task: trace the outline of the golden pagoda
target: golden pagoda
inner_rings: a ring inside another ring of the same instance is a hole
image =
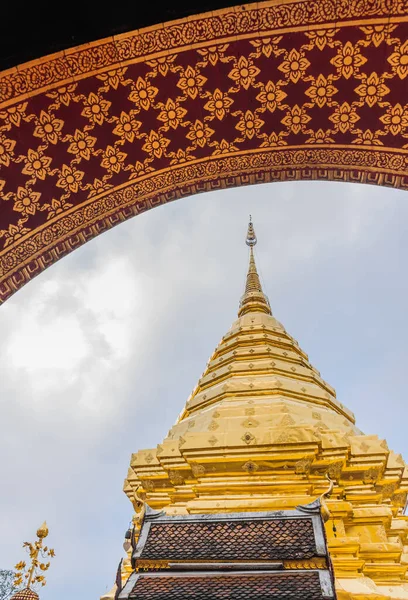
[[[375,435],[365,435],[356,427],[353,413],[338,400],[334,389],[324,380],[295,340],[272,314],[268,299],[262,289],[254,258],[255,230],[250,221],[246,242],[250,253],[245,291],[241,299],[237,318],[217,346],[178,420],[164,440],[155,448],[143,450],[133,454],[124,489],[136,511],[132,541],[124,544],[129,554],[119,568],[116,588],[104,598],[110,598],[121,589],[138,569],[133,554],[147,511],[152,519],[161,514],[178,519],[183,515],[204,515],[249,514],[287,514],[292,519],[296,507],[317,506],[315,500],[327,492],[329,478],[331,495],[319,506],[323,516],[330,567],[334,571],[335,593],[339,600],[408,600],[408,548],[407,544],[408,518],[404,514],[408,488],[408,471],[402,457],[389,449],[386,441]],[[304,562],[296,564],[283,561],[279,568],[312,568]],[[320,568],[318,559],[314,560],[314,568]]]

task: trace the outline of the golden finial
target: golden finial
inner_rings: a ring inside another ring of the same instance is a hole
[[[252,217],[250,214],[249,219],[248,229],[247,233],[246,244],[252,248],[252,247],[256,245],[257,241],[252,221]]]
[[[50,561],[44,562],[48,558],[53,558],[55,554],[54,550],[43,545],[44,539],[48,536],[49,530],[45,521],[37,531],[37,539],[34,543],[26,542],[23,544],[30,556],[30,563],[28,564],[24,561],[19,562],[15,567],[16,571],[14,585],[17,588],[22,588],[24,585],[24,591],[29,590],[36,586],[46,586],[46,580],[44,574],[50,567]],[[21,589],[11,600],[21,594]]]
[[[49,532],[46,521],[44,521],[44,522],[41,526],[37,531],[37,534],[38,538],[43,539],[47,537],[49,533]]]
[[[244,295],[242,297],[240,303],[240,307],[238,315],[241,316],[249,312],[256,311],[272,314],[271,311],[268,299],[263,292],[256,266],[255,262],[254,251],[253,249],[257,242],[257,239],[252,221],[252,216],[250,215],[246,239],[246,243],[250,248],[250,255],[249,264]]]

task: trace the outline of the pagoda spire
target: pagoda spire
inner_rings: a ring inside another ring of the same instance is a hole
[[[238,315],[240,317],[250,312],[263,312],[270,315],[272,314],[267,296],[263,292],[256,266],[253,249],[257,242],[257,239],[251,217],[250,215],[246,240],[246,244],[250,247],[250,253],[249,264],[244,295],[241,297]]]

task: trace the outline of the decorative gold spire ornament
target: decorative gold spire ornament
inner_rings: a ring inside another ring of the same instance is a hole
[[[37,539],[34,543],[24,542],[23,546],[29,552],[30,558],[30,563],[28,564],[24,561],[19,562],[15,567],[16,571],[14,586],[17,588],[25,587],[16,592],[10,600],[36,600],[39,598],[37,593],[33,588],[39,586],[46,586],[46,579],[44,573],[50,568],[50,561],[41,563],[41,559],[53,558],[55,554],[54,550],[44,545],[44,539],[48,536],[49,532],[46,522],[44,522],[37,531]]]
[[[252,221],[252,217],[250,215],[246,240],[246,244],[250,247],[250,253],[249,266],[246,281],[245,292],[241,299],[240,304],[239,317],[252,311],[260,311],[265,313],[271,315],[271,311],[268,298],[263,292],[256,266],[255,261],[253,248],[257,243],[257,239]]]

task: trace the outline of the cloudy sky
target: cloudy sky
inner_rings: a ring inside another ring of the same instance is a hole
[[[112,586],[132,508],[122,490],[131,452],[157,445],[167,433],[199,377],[212,350],[234,320],[244,284],[248,253],[244,242],[249,212],[253,217],[258,238],[257,263],[275,315],[298,341],[325,378],[336,388],[339,400],[355,412],[358,426],[366,433],[377,433],[407,459],[406,412],[407,317],[408,197],[404,192],[367,186],[307,182],[275,184],[201,195],[150,211],[99,237],[46,271],[0,308],[1,495],[0,500],[0,568],[10,568],[24,556],[21,543],[34,538],[36,529],[46,517],[50,528],[49,542],[56,550],[48,585],[41,594],[42,600],[87,600],[98,597]]]

